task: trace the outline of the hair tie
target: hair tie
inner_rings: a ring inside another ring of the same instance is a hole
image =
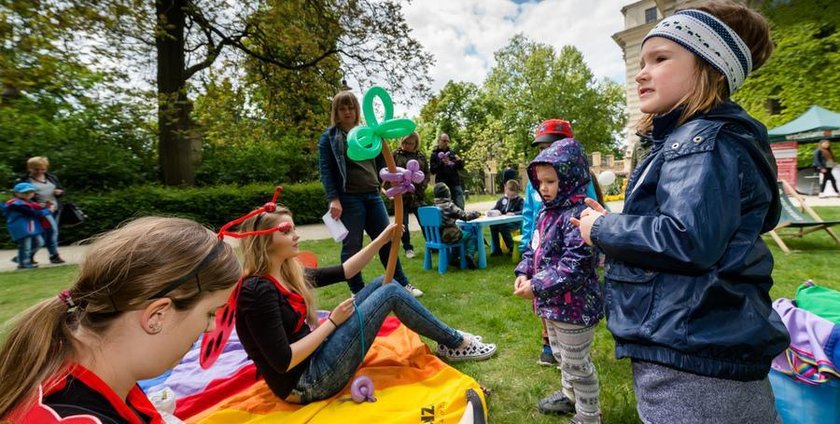
[[[69,289],[65,289],[58,293],[57,297],[67,306],[68,312],[74,309],[77,305],[73,301]]]

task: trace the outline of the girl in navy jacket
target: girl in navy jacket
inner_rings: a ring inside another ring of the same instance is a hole
[[[789,341],[784,325],[771,307],[773,257],[760,235],[776,226],[780,211],[775,166],[767,139],[766,128],[729,99],[751,71],[761,66],[773,51],[767,22],[759,13],[733,2],[710,2],[663,19],[644,37],[640,71],[636,76],[641,111],[647,114],[639,124],[639,131],[654,140],[652,150],[629,179],[623,214],[607,214],[595,201],[587,200],[591,207],[583,212],[579,223],[583,237],[606,253],[605,298],[608,326],[615,339],[618,358],[631,358],[639,414],[644,422],[719,423],[771,423],[777,420],[772,391],[767,376],[772,358],[784,350]]]

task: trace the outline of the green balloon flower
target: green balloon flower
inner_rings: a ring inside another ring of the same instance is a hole
[[[348,134],[348,157],[355,161],[362,161],[375,158],[382,152],[382,139],[392,139],[404,137],[410,134],[416,129],[416,124],[409,118],[393,118],[393,105],[391,97],[383,87],[373,86],[364,95],[362,108],[365,121],[367,125],[354,127]],[[373,108],[373,103],[376,96],[380,99],[384,107],[384,116],[382,122],[378,121]]]

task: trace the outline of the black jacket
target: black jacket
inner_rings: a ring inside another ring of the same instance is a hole
[[[430,172],[436,176],[435,182],[442,182],[448,186],[452,190],[457,186],[461,186],[461,181],[459,173],[464,167],[464,163],[463,159],[458,160],[454,160],[455,152],[450,149],[442,150],[437,146],[432,152],[430,156]],[[448,155],[452,165],[445,165],[440,156],[443,155]]]

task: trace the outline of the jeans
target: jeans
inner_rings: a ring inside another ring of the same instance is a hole
[[[382,277],[378,277],[358,293],[354,299],[358,310],[335,330],[310,357],[309,363],[292,393],[298,395],[303,404],[331,397],[343,389],[355,373],[374,340],[386,317],[393,312],[402,323],[412,330],[450,348],[456,348],[463,343],[463,336],[458,332],[438,319],[401,286],[394,284],[382,285]],[[359,315],[363,324],[364,352],[362,348]]]
[[[413,213],[419,223],[419,217],[418,208],[415,206],[405,206],[403,216],[403,224],[405,229],[401,237],[402,246],[405,251],[411,250],[415,249],[411,243],[409,228],[409,214]]]
[[[344,194],[339,197],[342,208],[341,220],[347,229],[349,233],[342,243],[341,257],[342,263],[361,250],[363,242],[363,236],[365,232],[374,240],[390,223],[384,203],[378,192],[365,193]],[[365,285],[361,272],[349,278],[348,284],[352,293],[358,293]],[[397,259],[394,279],[403,286],[410,283],[404,273],[399,260]],[[387,266],[391,243],[389,242],[382,247],[379,252],[379,257],[383,267]]]
[[[27,267],[32,265],[32,256],[40,246],[40,237],[36,235],[22,238],[16,241],[18,246],[18,263],[19,267]]]
[[[490,225],[491,239],[493,244],[496,248],[496,251],[490,253],[501,253],[501,246],[499,238],[500,235],[508,249],[509,253],[513,251],[514,243],[512,235],[512,232],[520,228],[520,223],[510,223],[506,224]]]
[[[457,206],[463,210],[465,210],[465,197],[463,188],[461,185],[451,186],[450,189],[453,203]]]
[[[57,216],[49,215],[45,217],[49,222],[52,227],[48,230],[45,229],[41,236],[41,246],[46,246],[51,257],[58,256],[59,253],[57,248],[58,244],[58,238],[59,232]],[[37,247],[33,250],[37,251]]]
[[[832,168],[827,168],[825,172],[821,172],[822,176],[822,181],[820,189],[820,193],[824,193],[827,186],[830,180],[833,189],[834,189],[835,193],[840,194],[840,190],[838,190],[837,184],[835,179],[832,173]]]

